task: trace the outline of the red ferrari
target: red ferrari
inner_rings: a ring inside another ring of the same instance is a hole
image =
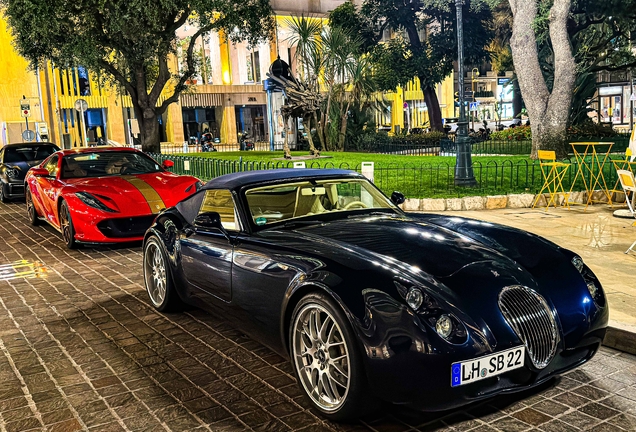
[[[67,246],[72,249],[79,243],[115,243],[142,240],[145,232],[153,221],[156,214],[166,207],[170,207],[196,192],[202,183],[196,177],[181,176],[165,171],[174,164],[168,160],[162,165],[138,150],[127,148],[85,148],[77,150],[65,150],[54,153],[37,166],[29,170],[25,179],[25,192],[28,215],[31,223],[36,226],[42,218],[60,231]]]

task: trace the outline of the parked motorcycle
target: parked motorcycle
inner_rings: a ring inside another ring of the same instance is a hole
[[[238,133],[239,139],[239,146],[241,151],[246,150],[254,150],[254,142],[249,139],[249,135],[245,132],[240,132]]]
[[[218,137],[217,139],[213,138],[211,133],[204,133],[201,139],[201,148],[203,152],[216,152],[217,150],[213,144],[214,142],[218,142]]]

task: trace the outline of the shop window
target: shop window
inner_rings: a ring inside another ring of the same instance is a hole
[[[257,51],[252,54],[253,59],[254,77],[256,82],[260,82],[261,80],[260,63],[259,52]]]
[[[250,54],[246,56],[246,60],[247,80],[249,82],[253,82],[254,80],[252,57],[251,52]]]

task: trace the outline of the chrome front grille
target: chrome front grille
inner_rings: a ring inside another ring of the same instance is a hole
[[[558,341],[558,332],[555,318],[550,308],[543,297],[533,290],[524,286],[517,285],[505,287],[499,295],[499,307],[505,319],[524,344],[535,367],[541,369],[546,367],[555,355]]]

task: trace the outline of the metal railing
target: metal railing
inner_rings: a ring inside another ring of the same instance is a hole
[[[385,193],[390,195],[394,191],[400,191],[410,198],[420,198],[442,196],[455,196],[486,195],[516,193],[538,193],[544,182],[539,162],[530,160],[516,161],[509,160],[499,161],[491,161],[486,162],[474,161],[473,168],[478,185],[474,188],[459,188],[454,185],[454,165],[447,163],[416,163],[375,165],[374,174],[374,183]],[[266,162],[256,161],[228,160],[204,157],[194,157],[159,154],[151,154],[159,163],[169,159],[175,163],[170,170],[178,174],[194,176],[206,181],[225,174],[247,171],[293,168],[293,162],[289,161]],[[572,184],[578,171],[577,161],[571,157],[569,168],[563,183],[565,190],[585,191],[583,180],[579,177],[572,188]],[[312,161],[306,164],[306,168],[333,168],[348,169],[361,172],[361,164],[353,165],[345,163],[336,165],[330,162]],[[617,181],[616,170],[609,159],[603,169],[607,187],[612,190]],[[617,155],[615,159],[623,159]]]
[[[165,143],[161,143],[161,150],[162,154],[173,154],[196,153],[200,153],[204,152],[201,144],[188,144],[186,143],[182,144],[163,142]],[[248,151],[241,148],[239,143],[212,143],[214,148],[219,152],[242,151]],[[254,151],[271,151],[270,143],[265,141],[261,141],[257,142],[254,142]],[[274,151],[283,151],[284,142],[274,142]],[[289,145],[292,150],[296,150],[296,145]]]

